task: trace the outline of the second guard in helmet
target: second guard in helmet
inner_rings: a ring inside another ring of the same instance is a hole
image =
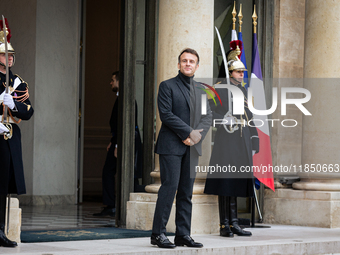
[[[208,174],[204,193],[218,195],[220,222],[220,236],[233,237],[235,234],[241,236],[252,236],[251,232],[243,230],[239,225],[237,214],[237,197],[254,197],[254,192],[253,185],[254,181],[252,173],[240,173],[243,167],[252,166],[252,156],[259,151],[259,143],[257,131],[252,120],[253,116],[248,107],[247,96],[247,92],[242,83],[244,75],[245,67],[238,57],[242,53],[238,46],[226,53],[227,57],[228,70],[231,84],[238,87],[243,93],[244,97],[244,113],[240,115],[234,115],[226,117],[226,115],[229,111],[228,100],[228,89],[216,89],[221,99],[223,105],[219,104],[215,105],[212,101],[210,106],[213,111],[213,119],[226,119],[228,124],[215,126],[217,129],[210,161],[210,167],[218,167],[223,168],[227,171],[218,171]],[[226,78],[223,65],[220,70],[219,78]],[[234,119],[238,123],[244,123],[231,126],[231,121],[235,123]]]
[[[17,246],[17,242],[9,240],[5,234],[6,195],[11,194],[25,194],[26,192],[22,159],[21,136],[20,130],[17,124],[22,120],[29,120],[33,114],[33,109],[29,99],[28,86],[18,75],[12,73],[11,68],[14,64],[15,56],[14,58],[15,52],[10,43],[11,34],[6,21],[8,50],[8,64],[5,55],[5,40],[3,30],[3,23],[1,20],[0,25],[1,29],[0,36],[0,120],[4,123],[9,122],[12,127],[12,137],[9,139],[3,134],[8,132],[8,129],[0,122],[0,246],[7,247],[13,247]],[[6,82],[6,64],[9,68],[9,91],[7,94],[5,90]],[[8,115],[7,119],[4,119],[4,114],[5,104],[8,108]]]

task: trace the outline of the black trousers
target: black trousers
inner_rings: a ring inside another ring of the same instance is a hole
[[[6,197],[8,196],[4,195],[0,195],[0,230],[1,228],[2,230],[5,225],[6,209]]]
[[[103,204],[111,207],[115,207],[115,186],[116,162],[116,158],[114,155],[115,146],[113,145],[112,145],[107,153],[106,159],[104,165],[102,175],[102,179],[103,199]]]
[[[160,168],[161,184],[162,184],[158,192],[158,198],[154,215],[152,232],[158,235],[166,232],[166,225],[168,221],[175,196],[176,194],[176,215],[175,219],[176,229],[176,235],[179,236],[190,235],[192,208],[192,201],[191,203],[193,186],[195,180],[194,169],[198,162],[198,154],[194,149],[190,154],[190,147],[188,147],[186,153],[183,155],[159,155]]]

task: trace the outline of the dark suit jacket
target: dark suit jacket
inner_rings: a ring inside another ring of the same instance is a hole
[[[138,125],[138,113],[137,102],[135,102],[135,177],[140,178],[142,177],[143,157],[143,150],[140,133]],[[112,146],[116,146],[118,138],[117,136],[118,130],[118,101],[119,97],[117,97],[113,107],[110,119],[110,123],[111,133],[112,135],[111,140]]]
[[[117,143],[117,138],[118,120],[118,97],[117,97],[112,110],[110,121],[110,125],[112,137],[111,140],[112,146],[115,146]]]
[[[176,77],[162,82],[159,87],[158,98],[158,106],[159,114],[162,124],[155,148],[155,153],[162,154],[182,155],[186,152],[187,146],[182,141],[186,139],[193,129],[203,129],[203,132],[201,132],[202,138],[200,142],[194,146],[200,156],[202,152],[201,144],[210,127],[211,123],[212,115],[209,104],[207,104],[207,115],[201,115],[201,95],[206,92],[198,88],[204,88],[200,83],[194,82],[195,98],[194,113],[190,116],[190,98],[178,74]],[[190,125],[190,118],[194,117],[192,128]]]

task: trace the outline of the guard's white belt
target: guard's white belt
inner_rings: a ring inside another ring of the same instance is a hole
[[[9,115],[6,117],[8,118],[8,122],[11,123],[15,123]],[[0,115],[0,122],[2,122],[3,116],[4,115]],[[4,121],[7,123],[7,122],[5,119]]]

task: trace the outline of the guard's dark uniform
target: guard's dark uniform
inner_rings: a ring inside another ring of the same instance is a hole
[[[238,125],[239,129],[234,131],[234,133],[228,133],[225,129],[223,125],[218,125],[216,134],[215,136],[213,149],[209,166],[234,166],[236,171],[240,170],[241,167],[252,166],[252,150],[259,151],[259,142],[256,128],[251,120],[254,117],[248,108],[245,88],[240,85],[234,85],[242,90],[245,99],[244,108],[245,110],[243,115],[236,115],[235,117],[246,122],[250,121],[251,126],[245,125]],[[231,173],[225,172],[221,173],[216,172],[208,174],[204,193],[224,196],[241,197],[254,197],[253,182],[253,176],[251,172],[238,173],[240,172]],[[213,111],[213,119],[223,119],[224,115],[228,112],[228,89],[215,89],[220,96],[222,102],[222,106],[219,103],[216,107],[213,101],[210,106]]]
[[[17,124],[22,120],[29,120],[33,114],[33,109],[29,100],[28,85],[18,75],[13,75],[10,69],[14,64],[15,60],[15,51],[10,42],[11,34],[8,24],[7,19],[0,21],[0,55],[1,59],[0,64],[0,120],[7,124],[12,124],[6,126],[12,133],[11,137],[6,135],[7,141],[4,137],[2,129],[0,136],[0,246],[9,247],[16,247],[17,243],[8,239],[4,233],[6,212],[6,198],[7,194],[25,194],[26,192],[22,159],[21,136],[20,130]],[[8,106],[7,116],[5,120],[3,115],[5,109],[4,100]],[[6,74],[7,72],[8,84],[6,84]],[[6,94],[6,85],[8,85],[8,91]]]
[[[29,120],[33,114],[34,111],[29,100],[28,89],[28,85],[19,77],[9,72],[10,90],[14,87],[14,83],[20,83],[11,94],[14,98],[14,100],[17,111],[12,110],[8,115],[13,129],[13,134],[11,139],[5,140],[2,134],[0,137],[0,160],[1,164],[0,175],[0,195],[15,194],[26,194],[22,157],[21,138],[21,133],[19,127],[13,120],[17,121],[20,119],[25,120]],[[0,73],[0,95],[6,90],[4,84],[7,77],[2,73]],[[0,110],[0,114],[3,115],[3,104],[1,104]]]
[[[220,228],[220,236],[233,237],[235,233],[240,236],[249,236],[253,233],[244,230],[238,225],[237,210],[237,197],[254,197],[254,190],[253,186],[254,180],[252,172],[250,171],[253,164],[252,159],[252,152],[259,152],[259,140],[256,128],[252,120],[253,116],[248,107],[247,94],[246,89],[242,87],[240,79],[243,78],[243,72],[246,70],[244,65],[237,56],[241,53],[238,43],[242,46],[242,42],[238,41],[237,48],[229,51],[226,55],[228,62],[228,69],[231,79],[232,85],[236,86],[242,91],[244,99],[244,111],[242,115],[234,115],[231,117],[232,112],[230,111],[229,116],[224,116],[229,112],[228,89],[216,89],[220,96],[222,103],[215,106],[213,102],[210,102],[213,109],[214,119],[225,119],[230,121],[230,118],[236,117],[241,124],[237,125],[238,129],[233,126],[234,132],[230,132],[231,125],[219,125],[214,141],[214,145],[210,161],[210,166],[214,167],[218,170],[218,166],[226,171],[217,171],[209,173],[206,180],[205,193],[210,194],[218,195],[219,202]],[[223,64],[220,71],[220,78],[226,77],[226,73],[222,74],[225,69]],[[249,172],[241,172],[247,170]]]
[[[34,111],[29,100],[28,87],[27,83],[22,80],[21,78],[9,71],[9,82],[10,86],[9,88],[15,104],[15,109],[8,111],[9,122],[11,123],[13,132],[11,139],[5,140],[3,135],[0,135],[0,246],[11,247],[15,247],[17,244],[6,237],[4,233],[5,226],[6,204],[6,198],[7,194],[25,194],[26,192],[22,158],[21,133],[18,125],[16,124],[21,120],[26,120],[30,119]],[[6,80],[6,75],[0,72],[0,95],[6,92],[4,84]],[[4,107],[2,103],[0,109],[1,121]]]

